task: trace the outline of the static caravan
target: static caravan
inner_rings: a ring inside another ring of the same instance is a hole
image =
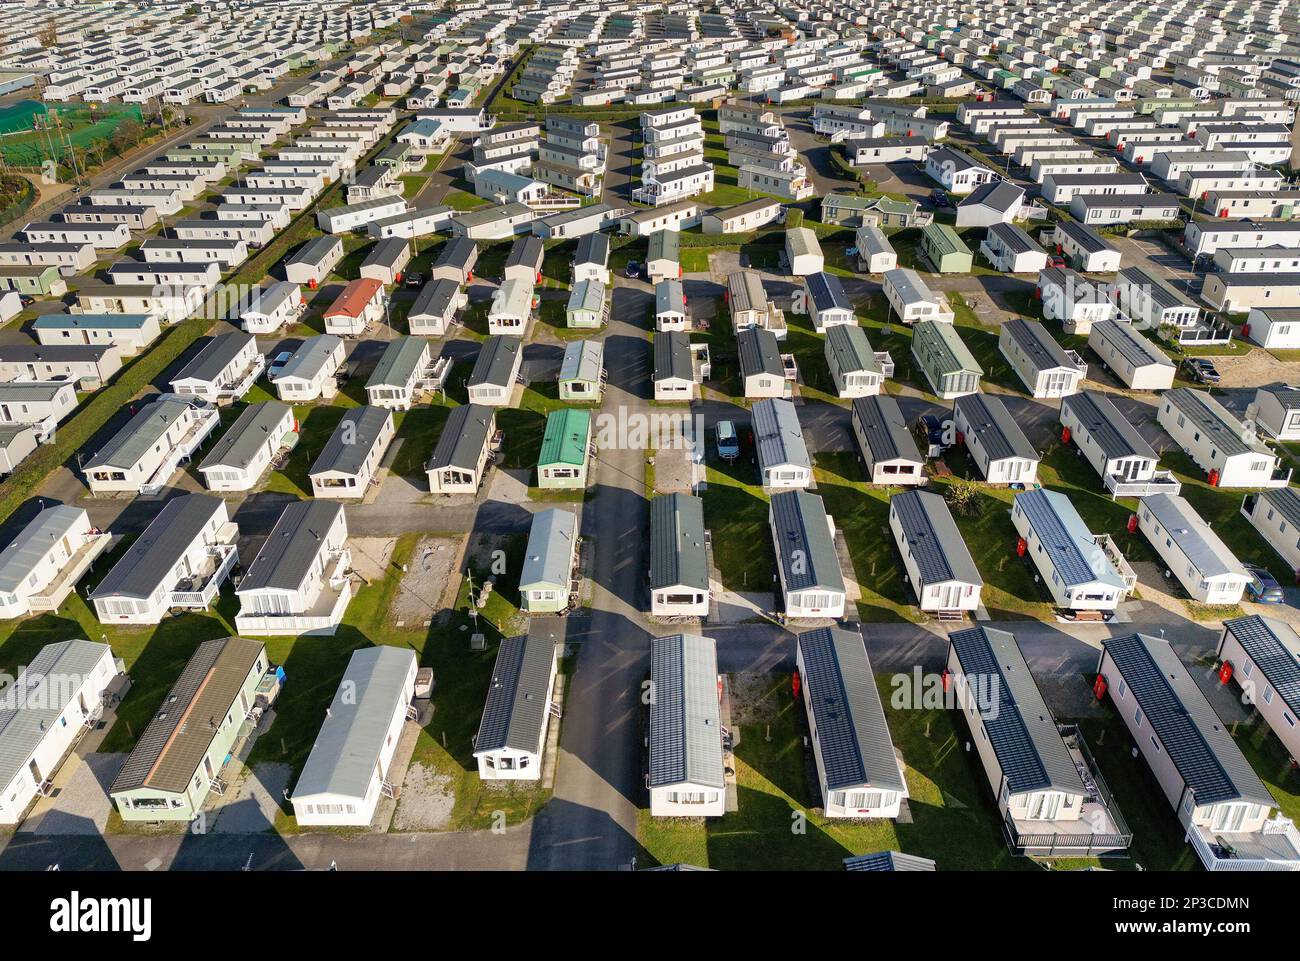
[[[382,798],[397,796],[389,771],[406,723],[413,696],[418,665],[413,650],[383,645],[353,652],[291,797],[296,822],[303,826],[345,826],[362,827],[370,825]]]
[[[233,423],[213,446],[198,468],[207,489],[215,491],[246,491],[253,488],[265,472],[280,455],[296,446],[298,439],[298,425],[291,406],[277,401],[267,401],[245,407]]]
[[[558,648],[547,628],[542,627],[522,637],[506,637],[500,642],[479,728],[474,740],[474,752],[480,779],[537,781],[541,779],[550,718],[555,711],[552,704],[558,668]]]
[[[425,466],[431,492],[437,494],[476,494],[493,457],[492,443],[496,428],[494,407],[470,403],[453,408],[444,425],[431,457]]]
[[[1102,320],[1094,323],[1088,335],[1088,345],[1101,360],[1104,368],[1109,370],[1121,381],[1132,390],[1166,390],[1172,387],[1176,369],[1169,357],[1131,324],[1115,320]]]
[[[269,666],[263,643],[235,636],[201,642],[163,703],[166,708],[155,714],[108,790],[123,820],[145,822],[170,821],[190,822],[199,815],[212,788],[227,789],[220,775],[240,735],[249,731],[248,713],[258,706],[258,689]],[[203,718],[202,723],[185,723]]]
[[[1261,536],[1286,562],[1293,571],[1300,572],[1300,491],[1290,485],[1249,494],[1242,501],[1241,512],[1250,522]]]
[[[691,633],[651,639],[650,679],[655,695],[650,703],[647,729],[650,812],[653,817],[716,817],[726,813],[726,788],[722,723],[720,719],[720,684],[715,641]]]
[[[1100,476],[1113,497],[1130,496],[1142,497],[1157,493],[1178,493],[1182,485],[1170,472],[1158,469],[1158,455],[1106,394],[1094,391],[1084,391],[1064,399],[1060,410],[1063,438],[1074,441],[1079,451]]]
[[[904,324],[912,324],[924,320],[953,323],[954,315],[945,300],[931,292],[918,273],[908,268],[896,268],[885,271],[883,279],[883,289],[891,309]]]
[[[812,461],[806,446],[795,405],[788,400],[777,398],[760,400],[753,405],[753,434],[762,486],[769,489],[792,488],[808,488],[812,482]]]
[[[571,329],[597,329],[608,323],[611,307],[610,299],[604,284],[595,280],[585,280],[574,283],[566,307],[566,325]]]
[[[311,337],[303,341],[272,379],[280,399],[287,402],[302,403],[320,398],[331,399],[337,391],[336,373],[342,365],[346,355],[344,345],[340,338],[331,334],[324,334]]]
[[[897,254],[887,237],[879,227],[869,224],[864,224],[855,231],[855,242],[858,252],[858,258],[861,269],[869,273],[884,273],[896,269],[898,265]]]
[[[1000,812],[1009,845],[1019,854],[1047,856],[1089,856],[1128,848],[1132,837],[1104,786],[1077,729],[1063,729],[1053,718],[1013,633],[978,626],[951,634],[945,673],[971,735]]]
[[[1103,639],[1098,671],[1104,688],[1160,786],[1203,864],[1210,870],[1300,870],[1300,834],[1290,822],[1270,819],[1277,804],[1167,640],[1140,634]]]
[[[413,336],[441,337],[446,334],[457,321],[457,315],[468,303],[467,294],[457,281],[444,277],[431,279],[423,286],[410,307],[407,316],[408,329]]]
[[[579,240],[572,265],[574,283],[584,280],[596,280],[608,285],[612,282],[609,267],[610,241],[608,235],[597,231],[583,235]]]
[[[378,468],[394,436],[393,412],[382,407],[363,406],[347,410],[308,472],[314,498],[363,499],[372,483],[378,485]]]
[[[797,635],[796,665],[812,743],[824,815],[831,818],[896,818],[909,794],[900,760],[893,745],[872,667],[861,634],[835,628],[822,628]]]
[[[372,406],[404,411],[414,406],[415,396],[426,376],[431,363],[429,342],[422,337],[400,337],[388,343],[379,359],[366,385],[367,399]]]
[[[830,375],[838,397],[849,399],[879,394],[883,388],[885,375],[881,362],[884,358],[892,371],[892,361],[887,353],[877,354],[873,349],[863,328],[856,323],[834,325],[826,330],[824,350]]]
[[[170,382],[171,391],[179,396],[192,396],[213,404],[231,403],[243,397],[265,369],[265,357],[259,352],[254,336],[244,332],[232,332],[212,337]]]
[[[854,399],[850,415],[852,429],[864,461],[869,482],[874,484],[908,486],[925,484],[924,459],[907,427],[897,400],[890,395],[881,394]]]
[[[783,490],[770,497],[769,524],[777,559],[778,578],[785,614],[788,619],[826,618],[837,619],[845,615],[846,591],[835,543],[833,522],[825,510],[822,498],[802,490]]]
[[[275,281],[268,286],[256,288],[246,307],[240,314],[239,318],[245,331],[255,335],[275,334],[285,325],[295,320],[305,311],[306,305],[298,284],[286,281]]]
[[[360,337],[368,328],[386,315],[387,302],[383,283],[377,279],[363,277],[349,283],[322,315],[326,333],[342,337]]]
[[[161,334],[159,318],[151,313],[111,313],[96,313],[42,314],[32,321],[31,329],[40,344],[46,346],[82,345],[89,346],[104,346],[116,348],[120,356],[130,356],[143,350]]]
[[[1037,481],[1037,472],[1040,456],[1000,397],[983,393],[961,396],[954,401],[953,422],[958,445],[963,445],[986,481],[991,484],[1016,484],[1029,485]]]
[[[857,325],[854,307],[837,276],[823,272],[807,274],[804,278],[807,311],[811,316],[815,330],[819,333],[826,333],[828,329],[841,325]]]
[[[466,383],[469,402],[493,406],[510,406],[516,384],[520,382],[520,374],[522,359],[521,338],[504,336],[490,336],[482,344],[470,376]]]
[[[1071,335],[1087,336],[1094,323],[1116,317],[1116,308],[1105,283],[1092,281],[1068,267],[1047,267],[1038,274],[1036,295],[1040,302],[1044,319],[1061,321],[1064,332]]]
[[[566,407],[551,411],[547,416],[537,468],[537,484],[540,489],[581,489],[586,487],[590,458],[593,452],[591,415],[588,410]]]
[[[1279,383],[1257,388],[1254,403],[1255,412],[1254,422],[1270,436],[1280,441],[1300,440],[1300,388]]]
[[[1251,577],[1230,549],[1182,496],[1160,493],[1142,498],[1138,507],[1139,528],[1161,558],[1165,567],[1176,577],[1193,600],[1208,605],[1235,605],[1240,601]]]
[[[230,521],[224,499],[201,494],[186,494],[170,500],[88,596],[102,624],[158,624],[172,609],[206,610],[238,560],[238,527]]]
[[[824,258],[820,244],[812,230],[805,227],[793,227],[785,230],[784,250],[790,272],[796,276],[806,276],[824,271]]]
[[[488,313],[488,332],[493,336],[524,337],[532,317],[535,298],[533,278],[509,277],[493,293]]]
[[[59,768],[85,732],[95,727],[106,708],[116,703],[112,687],[124,671],[107,644],[80,639],[58,640],[41,648],[13,683],[14,691],[23,693],[21,703],[7,703],[0,711],[0,797],[0,825],[18,825],[34,801],[49,794]],[[14,702],[18,699],[11,693],[7,700]]]
[[[1176,388],[1162,393],[1157,411],[1157,422],[1208,476],[1211,486],[1245,488],[1286,487],[1292,470],[1281,468],[1279,456],[1255,438],[1254,427],[1248,427],[1206,391],[1189,388]]]
[[[109,545],[110,536],[92,527],[85,509],[62,504],[41,510],[0,553],[0,619],[14,619],[38,612],[57,610],[92,564]],[[5,803],[0,796],[0,807]]]
[[[655,286],[655,330],[659,332],[672,331],[686,331],[691,327],[691,321],[682,281],[676,278],[662,279]]]
[[[910,490],[895,495],[890,499],[889,526],[899,550],[907,577],[921,610],[961,615],[979,609],[984,582],[942,495],[920,490]]]
[[[1065,351],[1040,322],[1015,318],[1002,323],[999,335],[999,350],[1034,398],[1057,398],[1076,393],[1087,372],[1086,366],[1076,353]]]
[[[577,515],[568,509],[553,508],[537,512],[533,516],[519,586],[522,610],[529,614],[552,614],[566,611],[576,601],[579,555]]]
[[[736,337],[738,352],[745,397],[751,399],[785,397],[789,392],[784,365],[776,336],[769,330],[757,326],[740,330]]]
[[[1300,728],[1297,723],[1300,712],[1300,643],[1296,630],[1285,621],[1257,614],[1226,620],[1215,655],[1221,664],[1230,666],[1233,678],[1241,689],[1244,703],[1248,704],[1264,718],[1290,757],[1300,757]]]
[[[341,238],[334,236],[317,237],[306,244],[285,261],[284,270],[287,281],[296,285],[306,285],[314,289],[323,283],[342,259],[344,254],[344,248]]]
[[[558,390],[560,399],[569,403],[598,403],[602,398],[606,380],[603,361],[604,346],[602,341],[582,340],[569,343],[564,350],[558,381]]]
[[[706,363],[696,364],[696,356],[700,346],[690,344],[688,335],[681,331],[665,331],[655,335],[653,343],[654,368],[652,373],[653,395],[655,401],[668,403],[692,401],[698,397],[698,386],[706,372]],[[701,345],[706,352],[708,347]]]
[[[1132,587],[1116,568],[1102,541],[1090,532],[1070,500],[1064,494],[1044,489],[1035,489],[1018,494],[1013,502],[1012,521],[1024,547],[1017,553],[1028,554],[1058,608],[1073,611],[1114,611]]]
[[[914,324],[911,353],[924,374],[933,392],[938,398],[946,400],[978,392],[984,371],[961,339],[952,323],[945,323],[927,319]]]
[[[215,408],[169,394],[160,394],[139,405],[131,404],[132,418],[98,450],[82,463],[82,472],[92,493],[138,493],[157,490],[167,483],[183,461],[191,455],[219,423],[219,414]]]
[[[384,285],[391,285],[401,283],[403,276],[403,272],[411,260],[412,254],[411,246],[405,238],[394,237],[380,240],[376,242],[359,267],[360,278],[374,279]]]
[[[656,617],[693,617],[703,619],[709,614],[711,592],[702,499],[685,493],[657,494],[650,504],[650,557],[649,580],[651,600],[650,613]]]
[[[239,634],[268,636],[334,635],[352,595],[350,550],[346,547],[347,523],[342,503],[323,499],[291,502],[281,514],[235,591],[241,605],[234,622]]]

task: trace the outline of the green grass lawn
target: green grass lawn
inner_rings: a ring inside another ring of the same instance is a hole
[[[707,489],[702,492],[706,527],[710,532],[714,560],[724,587],[736,591],[771,591],[775,589],[775,562],[767,516],[768,498],[757,482],[757,472],[752,462],[742,455],[733,465],[714,460],[706,466]]]

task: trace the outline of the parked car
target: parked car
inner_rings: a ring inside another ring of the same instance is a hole
[[[639,277],[640,271],[639,265],[636,261],[632,260],[627,263],[625,270],[626,277],[634,279]]]
[[[944,422],[938,415],[927,414],[920,417],[920,425],[928,443],[942,448],[946,446],[945,437],[946,432]]]
[[[1049,266],[1063,268],[1067,266],[1067,263],[1065,258],[1059,255],[1050,255],[1048,261]]]
[[[1183,365],[1188,374],[1189,378],[1203,384],[1214,385],[1220,383],[1220,375],[1213,363],[1209,359],[1198,357],[1192,357],[1184,360]]]
[[[949,200],[947,192],[939,187],[931,191],[930,198],[931,202],[937,207],[941,208],[945,208],[949,206]]]
[[[273,381],[287,363],[292,356],[292,351],[279,351],[271,360],[267,367],[267,373],[268,379]]]
[[[404,281],[404,286],[408,289],[418,289],[422,287],[424,283],[423,275],[419,273],[412,273],[407,275]]]
[[[734,424],[728,420],[721,420],[715,427],[715,437],[718,456],[722,459],[730,462],[735,460],[740,454],[739,439]]]
[[[1266,570],[1258,566],[1250,564],[1242,564],[1252,579],[1247,585],[1246,589],[1248,597],[1255,602],[1265,604],[1285,604],[1285,598],[1282,588],[1275,578]]]

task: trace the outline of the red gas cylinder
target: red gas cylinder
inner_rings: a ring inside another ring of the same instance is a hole
[[[1137,514],[1131,514],[1126,524],[1127,531],[1131,534],[1136,533],[1139,525]]]
[[[792,693],[795,698],[799,697],[801,689],[801,678],[798,670],[797,669],[793,672],[792,679]]]
[[[395,274],[395,283],[402,283],[403,276],[400,271]]]
[[[1208,481],[1209,485],[1216,488],[1218,485],[1220,475],[1219,470],[1217,468],[1210,470]]]
[[[1241,328],[1241,337],[1248,337],[1250,333],[1251,329],[1251,325],[1248,323],[1244,323]]]
[[[308,282],[309,289],[313,290],[317,289],[318,285],[318,281],[314,278],[310,278]]]
[[[1144,157],[1139,155],[1135,157],[1135,162],[1140,165],[1140,164],[1144,163]]]
[[[295,434],[300,432],[300,424],[297,418],[293,418],[293,425],[292,430]]]
[[[946,693],[951,690],[952,678],[950,671],[946,668],[942,672],[941,676],[943,691]]]
[[[964,432],[957,432],[955,436],[956,441],[956,445],[959,447],[964,445]]]
[[[1069,444],[1072,435],[1070,427],[1064,425],[1061,432],[1061,440],[1062,444]]]
[[[1095,680],[1093,688],[1094,694],[1099,701],[1104,699],[1108,686],[1104,675],[1098,674]]]
[[[1218,673],[1219,680],[1221,684],[1226,685],[1232,678],[1234,671],[1233,666],[1230,661],[1224,661],[1221,666]]]
[[[540,283],[542,280],[542,273],[540,270],[536,272],[535,283]]]
[[[1022,537],[1018,537],[1016,545],[1016,552],[1017,556],[1023,557],[1027,550],[1027,541]]]

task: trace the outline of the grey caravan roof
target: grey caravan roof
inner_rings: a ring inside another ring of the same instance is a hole
[[[603,364],[603,342],[594,340],[571,341],[567,346],[562,359],[559,378],[560,382],[575,381],[595,382],[599,380]]]
[[[943,496],[930,492],[910,490],[891,497],[890,505],[897,516],[901,532],[911,551],[923,584],[917,587],[955,581],[979,586],[984,583]]]
[[[654,364],[653,381],[657,383],[671,379],[693,380],[693,365],[688,334],[680,331],[667,331],[657,333],[654,338]]]
[[[1013,634],[992,628],[979,627],[952,633],[950,641],[964,676],[977,679],[975,704],[1010,792],[1014,794],[1053,788],[1084,796],[1087,791]]]
[[[377,443],[384,427],[391,420],[391,414],[386,408],[367,405],[350,409],[343,416],[309,471],[310,475],[331,471],[347,474],[356,474],[364,464],[367,457]]]
[[[448,278],[440,278],[425,284],[417,295],[408,313],[408,318],[427,316],[443,318],[447,316],[449,308],[460,292],[460,286],[454,281]]]
[[[386,347],[367,382],[367,388],[385,386],[404,387],[419,370],[428,342],[420,337],[406,336],[390,342]]]
[[[862,636],[856,632],[830,628],[822,628],[800,634],[797,639],[803,666],[803,680],[820,752],[827,788],[832,791],[864,787],[907,793],[887,724],[875,679]]]
[[[298,590],[319,552],[323,537],[343,511],[342,504],[327,499],[291,502],[281,514],[270,534],[247,569],[236,593],[259,589]]]
[[[747,377],[759,374],[785,377],[777,339],[774,333],[763,328],[754,327],[741,330],[737,335],[738,352],[743,376]]]
[[[1272,810],[1278,804],[1239,749],[1169,643],[1154,637],[1135,633],[1102,641],[1104,651],[1109,654],[1173,764],[1199,806],[1238,800],[1261,804]]]
[[[834,359],[835,365],[842,373],[863,372],[880,373],[880,368],[873,349],[863,328],[856,324],[837,324],[826,329],[826,345]]]
[[[172,380],[173,384],[179,381],[193,379],[205,382],[213,382],[224,370],[254,339],[253,335],[238,331],[219,335],[210,339],[203,347],[181,370]]]
[[[788,590],[804,590],[810,588],[820,588],[843,593],[845,586],[834,542],[831,536],[822,498],[802,490],[791,490],[774,493],[770,499],[774,531],[774,546]],[[801,552],[802,564],[794,565],[795,551]]]
[[[1260,492],[1256,496],[1265,502],[1285,518],[1290,525],[1296,528],[1300,528],[1300,490],[1291,486],[1278,488],[1266,489]]]
[[[1138,267],[1129,266],[1118,272],[1115,283],[1117,287],[1126,286],[1135,287],[1141,290],[1144,296],[1149,296],[1153,304],[1162,310],[1171,308],[1193,306],[1187,299],[1154,275]],[[1102,197],[1113,201],[1114,198]]]
[[[1290,709],[1293,716],[1300,715],[1300,635],[1286,622],[1258,615],[1251,615],[1224,621],[1224,627],[1239,643],[1247,655],[1261,670],[1265,678]]]
[[[472,469],[478,465],[480,454],[488,440],[493,420],[493,410],[485,405],[467,404],[453,408],[446,421],[430,459],[426,466],[427,471],[450,467]]]
[[[1064,494],[1043,489],[1036,489],[1017,494],[1014,503],[1022,511],[1036,532],[1057,573],[1066,587],[1101,581],[1122,590],[1123,581],[1097,546],[1074,506]],[[1093,569],[1089,556],[1099,561],[1100,571]]]
[[[839,277],[823,272],[816,272],[805,277],[805,283],[814,307],[818,311],[834,309],[853,311],[853,306],[845,291]]]
[[[402,259],[405,254],[410,251],[410,244],[405,238],[397,237],[379,239],[373,246],[361,265],[363,267],[373,265],[390,268]]]
[[[1065,219],[1057,222],[1056,229],[1063,232],[1082,249],[1089,253],[1096,253],[1115,249],[1092,229],[1072,219]]]
[[[26,767],[32,755],[44,740],[76,693],[70,684],[48,683],[51,677],[87,677],[110,649],[107,644],[80,639],[68,639],[43,646],[11,686],[11,693],[32,691],[32,683],[39,681],[35,697],[27,696],[22,703],[11,703],[17,698],[0,697],[0,785],[8,786]]]
[[[84,509],[61,504],[43,510],[17,534],[15,538],[0,552],[0,592],[15,592],[32,573],[36,566],[46,555],[52,543],[61,538],[85,515]],[[86,524],[87,531],[91,527],[87,519]],[[0,780],[0,784],[7,785],[7,781]]]
[[[1127,363],[1137,368],[1153,365],[1174,367],[1173,363],[1130,324],[1108,319],[1094,322],[1092,329],[1103,340],[1117,350]]]
[[[101,448],[83,465],[83,472],[102,467],[118,467],[129,469],[166,434],[172,425],[182,418],[193,405],[190,401],[170,394],[160,395],[145,405]]]
[[[679,634],[651,640],[651,679],[655,695],[650,705],[649,728],[649,779],[651,788],[679,784],[692,784],[722,789],[724,784],[722,729],[719,713],[716,648],[712,639],[690,634]]]
[[[299,378],[310,381],[343,342],[337,335],[323,334],[308,338],[295,350],[278,375],[276,379]]]
[[[854,399],[852,405],[853,411],[866,441],[872,463],[898,459],[906,459],[919,464],[923,459],[915,440],[907,428],[905,420],[897,400],[889,395],[874,395]]]
[[[475,743],[475,755],[508,748],[528,752],[540,752],[542,732],[546,725],[552,666],[556,656],[555,643],[540,624],[526,636],[503,638],[500,643]]]
[[[478,356],[466,386],[473,387],[487,384],[506,386],[512,383],[513,373],[521,348],[521,342],[519,338],[496,335],[487,338],[480,348]]]
[[[444,245],[432,265],[433,270],[443,267],[450,267],[463,271],[469,271],[477,256],[477,248],[475,242],[471,239],[463,237],[449,239]]]
[[[604,267],[608,262],[610,251],[610,239],[605,233],[593,232],[583,235],[578,241],[574,261],[575,265],[594,264]]]
[[[286,266],[296,264],[305,264],[314,267],[323,262],[331,253],[336,246],[342,246],[341,238],[330,235],[316,238],[303,246],[286,261]]]
[[[1161,493],[1141,498],[1141,506],[1150,512],[1169,536],[1204,577],[1235,574],[1247,579],[1247,572],[1229,548],[1195,511],[1187,500],[1180,496]]]
[[[890,850],[843,858],[843,863],[845,871],[936,871],[935,862],[931,859]]]
[[[1194,423],[1207,440],[1211,441],[1216,449],[1226,457],[1252,452],[1274,456],[1263,445],[1246,443],[1241,436],[1241,426],[1233,415],[1215,398],[1204,391],[1191,388],[1176,388],[1164,392],[1161,399],[1168,402],[1181,414]]]
[[[540,238],[531,235],[517,238],[511,246],[505,264],[505,270],[518,266],[525,266],[535,271],[539,269],[543,261],[544,253],[544,245]]]
[[[1018,205],[1024,196],[1025,191],[1011,182],[1003,180],[996,180],[979,186],[964,200],[958,205],[963,207],[978,205],[983,205],[997,211],[1004,212]]]
[[[650,504],[650,586],[652,590],[681,585],[707,592],[709,586],[707,558],[705,548],[705,529],[702,498],[685,493],[655,495]]]
[[[1063,349],[1041,323],[1017,318],[1006,322],[1003,327],[1024,353],[1037,372],[1060,368],[1077,369],[1077,364],[1068,357]]]
[[[295,798],[326,794],[362,799],[366,796],[376,772],[397,704],[402,698],[417,657],[412,650],[390,646],[380,646],[354,650],[293,792]]]
[[[225,504],[220,498],[201,494],[187,494],[170,500],[118,561],[90,595],[92,599],[114,596],[148,599],[163,579],[168,576],[203,529]]]
[[[1013,457],[1039,461],[1039,455],[1034,446],[1025,435],[1000,398],[986,394],[972,394],[957,398],[954,404],[954,410],[962,410],[970,430],[977,435],[991,461]]]
[[[1097,391],[1084,391],[1062,399],[1062,409],[1070,411],[1087,430],[1090,436],[1099,446],[1108,460],[1136,456],[1157,460],[1156,453],[1107,396]]]
[[[805,443],[794,404],[787,400],[776,398],[756,401],[753,406],[753,428],[760,467],[767,468],[785,464],[811,469],[811,459]]]
[[[571,511],[558,508],[552,508],[535,513],[532,519],[525,557],[520,578],[521,587],[543,584],[563,587],[568,585],[570,577],[570,566],[575,547],[577,532],[576,515]]]
[[[242,468],[248,465],[257,452],[266,444],[271,434],[282,422],[291,409],[288,405],[277,401],[269,401],[246,406],[234,422],[214,445],[199,467],[200,471],[211,468],[224,467]]]
[[[686,306],[682,281],[677,278],[667,278],[655,284],[655,294],[656,302],[655,306],[656,314],[661,315],[667,313],[686,313]]]

